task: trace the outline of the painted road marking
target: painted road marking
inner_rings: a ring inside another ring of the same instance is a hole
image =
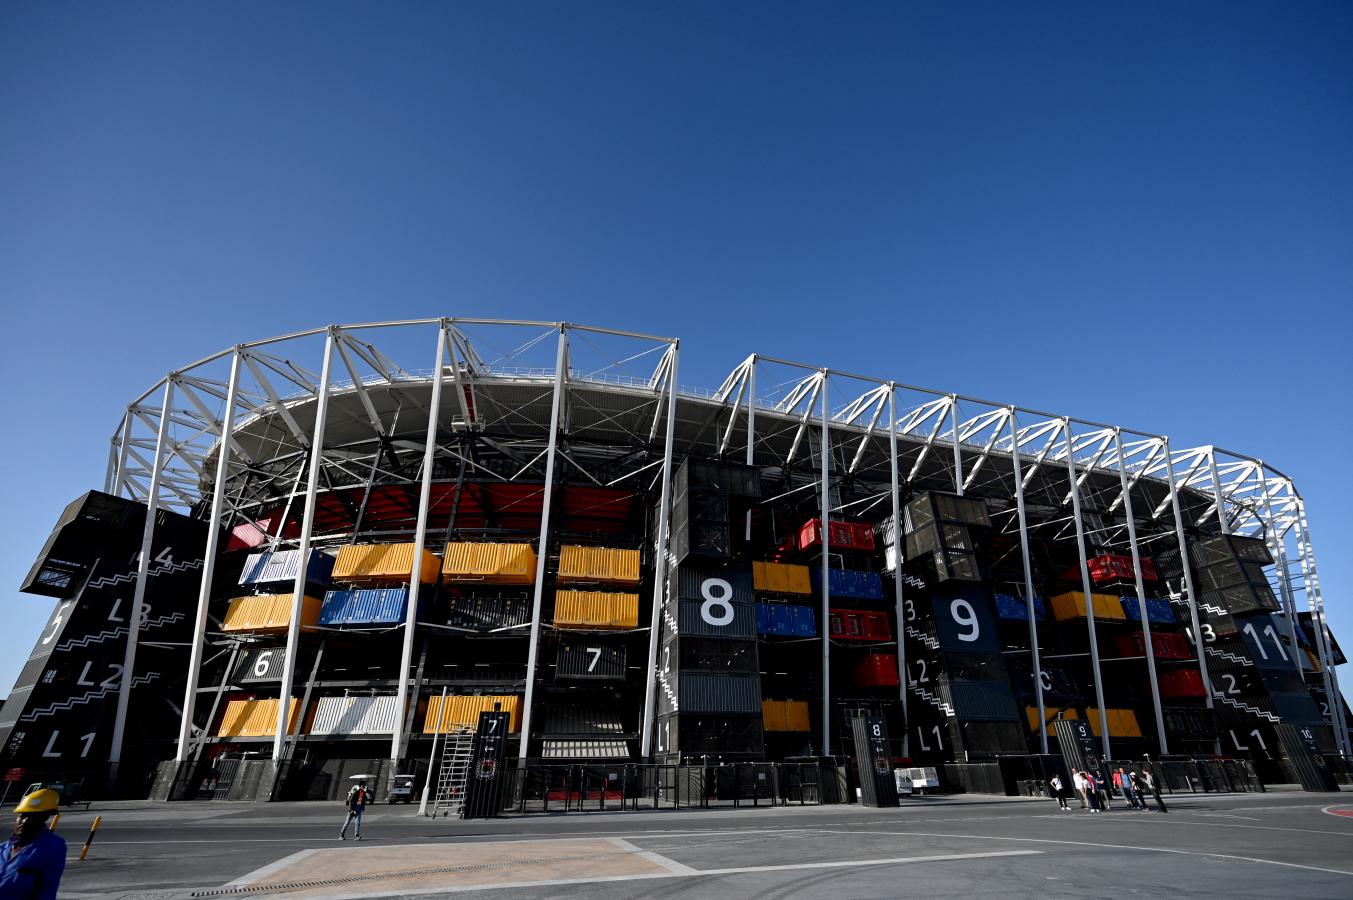
[[[1353,807],[1328,806],[1321,809],[1326,814],[1336,816],[1353,818]]]

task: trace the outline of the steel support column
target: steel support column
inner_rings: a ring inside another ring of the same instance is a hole
[[[1167,737],[1165,732],[1156,665],[1146,604],[1139,546],[1138,542],[1130,487],[1126,473],[1123,446],[1120,429],[1114,428],[1114,436],[1117,462],[1123,494],[1128,536],[1133,566],[1139,613],[1141,622],[1160,753],[1169,754]]]
[[[903,726],[902,741],[902,756],[908,758],[910,726],[908,714],[908,693],[909,679],[907,667],[905,627],[906,623],[904,589],[903,585],[902,520],[900,509],[900,488],[895,401],[896,384],[890,382],[888,386],[888,415],[892,538],[894,570],[895,606],[897,626],[898,667],[900,680],[899,692],[901,701]]]
[[[1038,713],[1040,746],[1042,754],[1048,753],[1048,739],[1038,633],[1034,605],[1035,596],[1032,579],[1031,555],[1029,546],[1023,477],[1019,446],[1015,406],[1009,406],[1009,421],[1012,445],[1011,453],[1016,493],[1016,504],[1025,588],[1025,598],[1030,636],[1034,683]]]
[[[426,542],[426,532],[438,428],[443,376],[443,366],[447,333],[446,322],[442,321],[438,326],[429,411],[428,415],[412,563],[396,693],[396,712],[391,743],[392,770],[404,754],[405,724],[409,686],[408,677],[411,664],[421,584],[421,564]]]
[[[1102,681],[1091,585],[1088,568],[1087,547],[1075,463],[1070,420],[1063,417],[1063,423],[1067,469],[1069,479],[1083,591],[1086,609],[1087,628],[1096,697],[1101,728],[1101,745],[1104,758],[1111,759],[1111,747]]]
[[[950,394],[950,414],[955,491],[958,496],[964,496],[964,483],[958,426],[957,411],[958,402],[957,395]]]
[[[1333,655],[1326,631],[1321,593],[1303,500],[1299,498],[1296,505],[1299,542],[1308,606],[1311,613],[1312,631],[1321,665],[1323,683],[1326,691],[1332,727],[1338,751],[1346,758],[1350,756],[1349,739],[1345,725],[1346,719],[1333,663]]]
[[[1264,474],[1264,466],[1262,460],[1258,462],[1258,471],[1265,510],[1264,536],[1275,562],[1280,602],[1287,618],[1293,651],[1293,662],[1296,674],[1304,679],[1297,628],[1297,621],[1295,601],[1289,581],[1288,566],[1284,544],[1285,535],[1278,532],[1276,528],[1268,482]]]
[[[755,420],[756,388],[756,356],[752,355],[749,359],[747,382],[747,440],[745,462],[749,466],[754,465],[755,457]],[[752,535],[752,514],[750,508],[745,515],[745,540],[750,542]]]
[[[830,440],[829,435],[828,369],[820,371],[821,385],[820,507],[821,550],[820,557],[821,618],[822,636],[821,644],[822,664],[822,753],[829,756],[831,732],[830,653],[829,518],[830,514],[829,465]]]
[[[550,516],[553,492],[554,472],[562,402],[568,363],[567,327],[560,324],[556,358],[556,369],[552,401],[550,425],[546,455],[546,469],[543,487],[542,515],[534,590],[525,687],[525,694],[518,757],[521,765],[525,765],[529,744],[534,698],[535,676],[538,657],[545,570],[549,547]]]
[[[668,374],[667,412],[658,527],[654,550],[654,577],[644,704],[641,734],[641,757],[646,760],[651,756],[661,611],[666,594],[667,567],[669,552],[671,493],[677,387],[677,373],[679,346],[675,341],[670,348],[671,362]]]
[[[232,355],[230,373],[222,419],[216,474],[213,490],[195,622],[178,741],[175,758],[179,764],[187,760],[191,741],[191,734],[200,675],[216,557],[218,553],[226,484],[228,477],[240,367],[240,355],[238,348]]]
[[[131,690],[134,682],[134,667],[148,578],[153,538],[158,510],[159,488],[164,462],[164,453],[169,422],[172,412],[175,375],[166,376],[164,396],[157,431],[155,455],[152,466],[140,552],[131,608],[127,622],[128,634],[124,654],[108,762],[110,783],[117,782]],[[124,443],[131,427],[130,412],[124,431]]]
[[[120,431],[117,466],[114,486],[111,492],[114,496],[122,496],[123,487],[125,482],[127,462],[131,440],[132,425],[133,415],[129,406],[125,413]]]
[[[339,329],[334,325],[327,329],[319,387],[316,399],[315,421],[311,442],[306,497],[298,548],[299,561],[293,591],[293,602],[288,626],[282,682],[279,692],[278,714],[272,749],[274,763],[280,763],[284,744],[289,734],[290,706],[299,641],[300,623],[306,586],[307,565],[317,500],[318,480],[322,462],[322,453],[328,409],[332,356]],[[285,525],[285,517],[279,527],[278,536]]]

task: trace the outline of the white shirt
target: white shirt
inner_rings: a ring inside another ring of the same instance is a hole
[[[1086,787],[1085,779],[1083,777],[1080,773],[1075,773],[1073,776],[1075,788],[1078,791],[1084,791]]]

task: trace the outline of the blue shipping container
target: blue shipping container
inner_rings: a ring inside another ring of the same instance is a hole
[[[764,635],[773,634],[771,618],[771,604],[757,602],[757,631],[758,635]]]
[[[407,609],[408,587],[397,588],[331,591],[326,593],[318,620],[321,626],[364,625],[391,625],[403,623]]]
[[[844,598],[870,600],[883,600],[882,578],[878,573],[863,571],[839,569],[829,569],[828,582],[830,595]],[[812,577],[815,592],[820,592],[821,580],[821,568],[814,568]]]
[[[244,566],[238,583],[243,586],[254,586],[267,584],[294,583],[298,571],[299,549],[278,551],[261,551],[250,554]],[[325,586],[331,583],[335,557],[317,550],[311,550],[306,568],[306,583]]]
[[[999,593],[995,595],[997,617],[1002,620],[1027,621],[1028,609],[1022,599],[1008,594]],[[1034,614],[1036,619],[1046,619],[1046,610],[1042,598],[1034,595]]]
[[[792,634],[801,637],[817,637],[817,632],[816,616],[814,608],[803,606],[793,606],[793,628]]]
[[[1177,624],[1170,606],[1169,601],[1149,598],[1145,601],[1148,621],[1153,624]],[[1126,618],[1130,621],[1136,622],[1140,621],[1140,612],[1136,596],[1123,596],[1120,598]]]
[[[758,634],[763,635],[802,637],[817,637],[816,617],[813,608],[790,604],[768,603],[757,603],[757,626]]]

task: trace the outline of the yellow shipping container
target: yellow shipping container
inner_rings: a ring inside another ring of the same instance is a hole
[[[447,696],[444,710],[440,694],[429,698],[424,722],[423,733],[430,734],[440,731],[444,733],[459,725],[477,728],[480,712],[493,712],[495,704],[500,704],[501,710],[510,714],[509,732],[516,733],[519,729],[518,723],[522,698],[516,695]]]
[[[1074,720],[1078,719],[1077,711],[1072,707],[1064,710],[1054,707],[1044,706],[1045,722],[1044,728],[1049,737],[1056,737],[1050,724],[1061,712],[1063,719]],[[1038,712],[1037,707],[1026,707],[1026,715],[1030,731],[1037,733],[1037,726]]]
[[[1086,606],[1085,595],[1081,592],[1073,591],[1058,595],[1052,598],[1051,602],[1055,619],[1061,621],[1077,618],[1084,618],[1086,614]],[[1118,597],[1104,594],[1092,594],[1091,598],[1095,619],[1125,621],[1126,617]]]
[[[223,631],[246,633],[276,633],[288,631],[294,597],[290,594],[269,594],[235,598],[231,600],[223,621]],[[302,629],[315,626],[318,621],[322,601],[314,597],[303,596],[300,622]]]
[[[811,730],[809,720],[809,710],[807,701],[786,701],[764,700],[762,704],[763,708],[763,726],[766,732],[807,732]]]
[[[217,737],[269,737],[275,735],[277,723],[278,698],[264,699],[232,700],[227,703]],[[288,722],[289,733],[295,730],[299,704],[298,699],[292,698],[290,702]]]
[[[1109,729],[1110,737],[1121,737],[1125,738],[1142,737],[1142,733],[1134,711],[1130,709],[1116,709],[1110,708],[1105,711]],[[1099,712],[1098,708],[1087,708],[1087,719],[1093,735],[1097,737],[1101,736],[1102,732],[1100,724]]]
[[[530,585],[535,583],[537,556],[529,543],[482,543],[452,542],[447,544],[441,571],[447,582],[464,582],[509,585]]]
[[[410,543],[353,545],[341,548],[336,560],[332,577],[336,581],[356,583],[399,582],[408,583],[412,569],[414,544]],[[425,549],[422,554],[420,565],[420,582],[426,584],[434,583],[437,579],[440,562],[435,555]]]
[[[609,629],[621,629],[636,628],[638,624],[639,595],[633,594],[564,590],[558,590],[555,595],[555,607],[554,624],[558,627]]]
[[[808,595],[812,593],[811,581],[808,566],[754,561],[753,568],[754,589],[759,592]]]
[[[557,581],[561,583],[578,582],[599,582],[621,584],[638,584],[640,580],[640,554],[638,550],[631,550],[564,545],[561,550]]]

